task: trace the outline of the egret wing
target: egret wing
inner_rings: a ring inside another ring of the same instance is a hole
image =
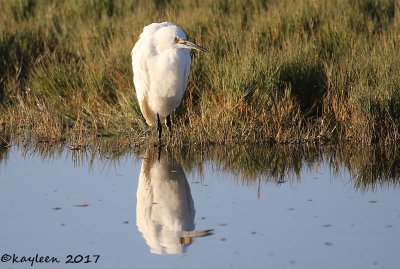
[[[150,125],[154,125],[155,120],[149,108],[147,103],[147,99],[148,93],[150,89],[150,82],[148,68],[147,63],[149,55],[146,51],[146,40],[142,33],[138,41],[132,50],[131,57],[132,55],[133,80],[135,87],[137,97],[141,111],[146,121]]]

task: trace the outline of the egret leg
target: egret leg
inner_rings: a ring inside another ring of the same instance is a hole
[[[159,140],[159,145],[161,145],[161,140],[162,130],[162,126],[159,115],[157,112],[157,128]]]
[[[160,143],[157,148],[157,159],[159,162],[161,158],[161,154],[162,148]]]
[[[172,124],[171,119],[169,114],[166,118],[166,125],[168,128],[170,135],[171,137],[172,135]]]

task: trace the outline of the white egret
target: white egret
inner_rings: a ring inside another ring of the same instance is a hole
[[[151,147],[146,152],[141,168],[138,182],[136,212],[136,220],[137,226],[150,248],[152,253],[162,254],[165,253],[174,254],[183,253],[192,242],[196,238],[212,235],[214,230],[195,230],[195,209],[190,187],[184,171],[177,159],[170,153],[160,159]]]
[[[190,49],[195,49],[201,51],[206,51],[208,50],[187,40],[183,31],[173,23],[167,22],[161,23],[153,23],[145,27],[131,53],[133,70],[133,79],[140,108],[143,115],[148,125],[153,126],[157,121],[157,126],[159,141],[161,141],[162,127],[161,120],[165,120],[167,126],[170,132],[172,131],[170,115],[173,110],[178,107],[182,100],[187,83],[191,64]]]

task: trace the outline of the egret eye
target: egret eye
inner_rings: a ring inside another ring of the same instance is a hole
[[[175,43],[181,44],[185,44],[185,40],[181,38],[177,37],[175,37],[174,40]]]

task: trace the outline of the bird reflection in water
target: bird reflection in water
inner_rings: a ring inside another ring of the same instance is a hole
[[[139,230],[149,246],[152,253],[161,254],[177,254],[184,253],[192,242],[194,238],[207,236],[213,234],[213,230],[196,231],[194,222],[195,216],[195,210],[190,188],[185,174],[181,166],[171,153],[166,152],[160,156],[160,151],[158,154],[152,149],[147,149],[141,168],[138,185],[137,195],[136,222]]]

